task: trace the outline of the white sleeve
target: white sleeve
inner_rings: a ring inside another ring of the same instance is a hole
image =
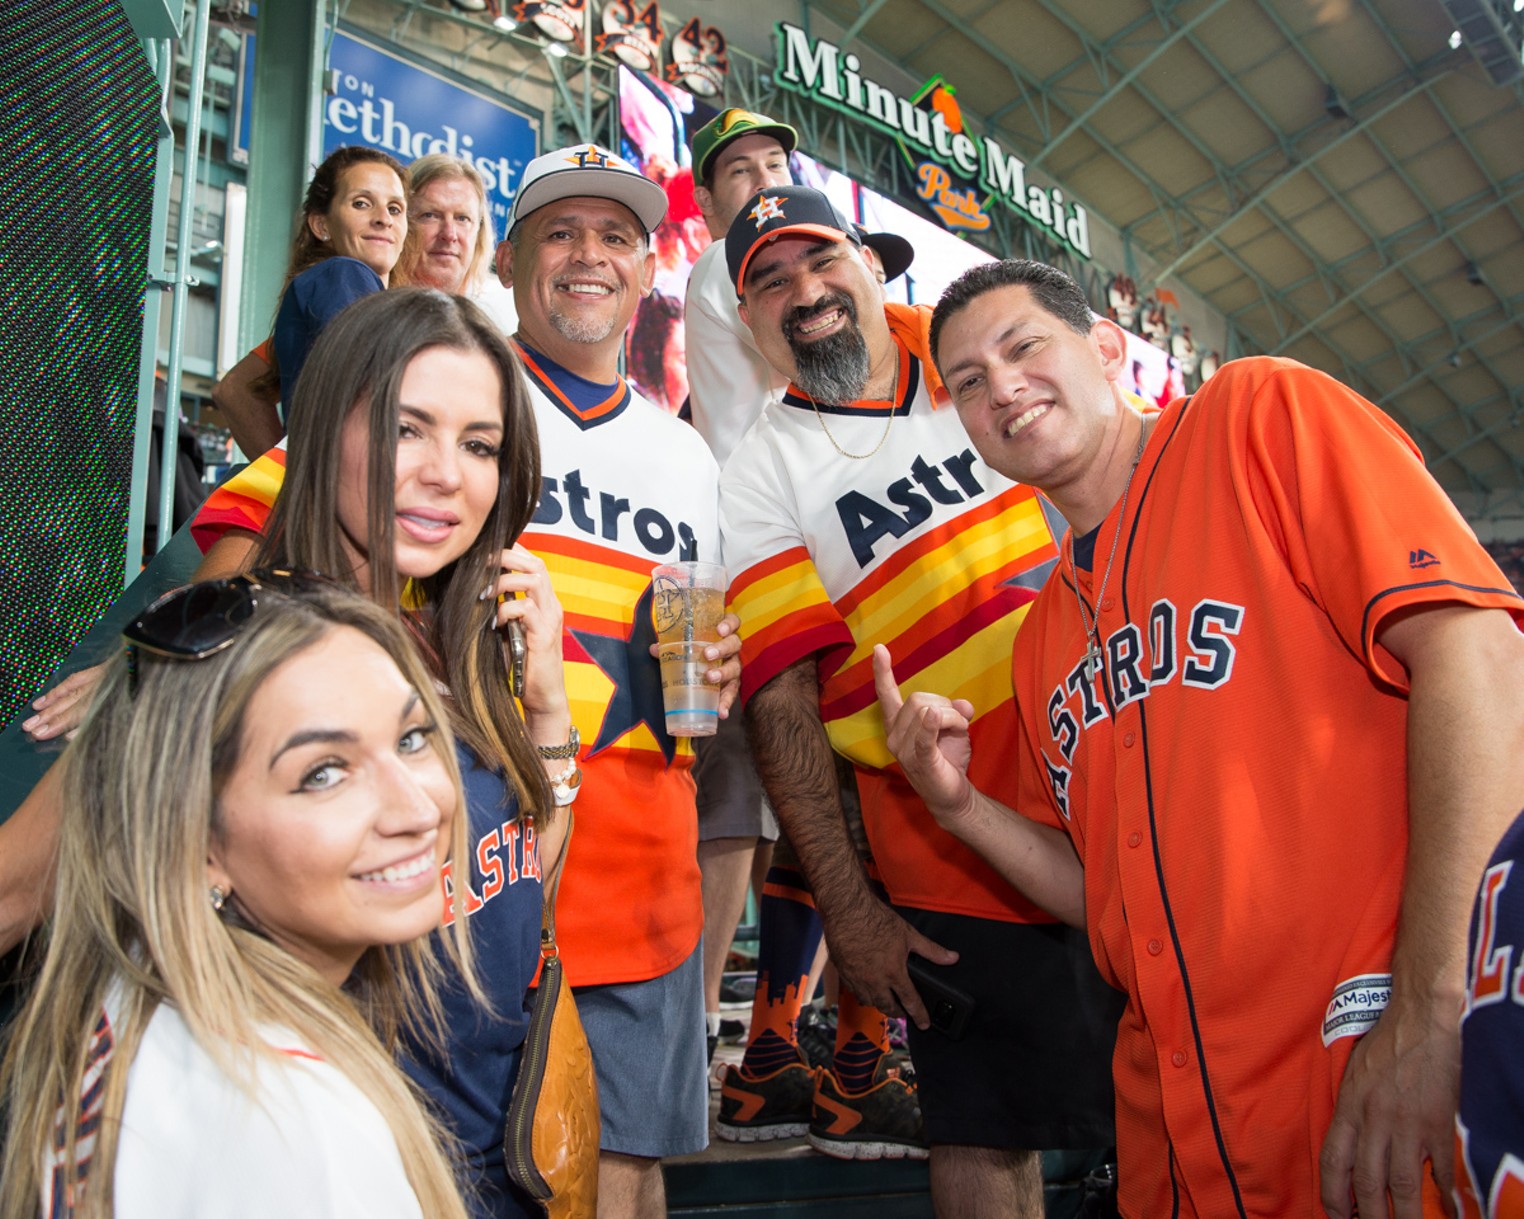
[[[259,1063],[256,1101],[217,1068],[181,1027],[170,1037],[146,1037],[132,1065],[115,1170],[115,1213],[118,1219],[288,1219],[292,1216],[320,1215],[333,1219],[421,1219],[421,1211],[390,1130],[376,1107],[346,1078],[326,1063],[298,1057]]]

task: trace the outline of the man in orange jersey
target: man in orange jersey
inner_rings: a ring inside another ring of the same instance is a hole
[[[1126,351],[1119,327],[1093,318],[1079,286],[1051,266],[1011,260],[971,270],[944,294],[929,332],[933,355],[971,439],[991,466],[1043,489],[1071,525],[1057,571],[1032,607],[1013,650],[1019,729],[1000,743],[969,741],[970,703],[897,689],[887,652],[874,658],[890,744],[935,817],[1040,904],[1088,931],[1097,961],[1128,998],[1115,1053],[1121,1209],[1128,1216],[1415,1215],[1448,1209],[1468,903],[1488,853],[1524,794],[1524,644],[1521,603],[1391,419],[1331,378],[1286,359],[1252,358],[1225,365],[1198,393],[1145,418],[1119,392]],[[994,746],[1020,778],[1015,815],[978,788],[979,753]]]
[[[783,186],[764,189],[738,214],[727,235],[728,267],[758,347],[791,384],[738,446],[721,476],[721,524],[734,608],[743,623],[743,691],[759,772],[804,868],[841,976],[861,1000],[914,1020],[911,1044],[929,1143],[934,1204],[942,1215],[1042,1215],[1037,1148],[1110,1146],[1112,1110],[1107,1067],[1117,1009],[1079,937],[1025,901],[981,859],[934,824],[907,783],[893,771],[873,693],[870,652],[886,642],[908,657],[916,689],[951,681],[986,711],[974,731],[1003,737],[1015,727],[1009,673],[1001,660],[1056,553],[1038,498],[981,463],[952,411],[934,409],[935,376],[924,347],[929,311],[885,303],[852,227],[819,191]],[[902,1089],[864,1030],[864,1079],[845,1078],[842,1055],[816,1082],[810,1140],[827,1151],[874,1140],[886,1154],[902,1153],[907,1134],[892,1118],[891,1098]],[[842,819],[832,747],[856,765],[864,824],[893,909],[870,886]],[[912,952],[974,1001],[966,1030],[933,1028],[906,965]],[[981,780],[999,788],[1003,766],[991,748]],[[765,1100],[770,1077],[728,1082]],[[806,1070],[783,1062],[773,1079]]]

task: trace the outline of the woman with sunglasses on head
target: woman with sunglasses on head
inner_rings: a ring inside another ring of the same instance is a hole
[[[514,357],[494,324],[469,300],[412,288],[373,295],[337,319],[316,342],[294,396],[289,451],[266,454],[264,484],[281,488],[273,510],[252,502],[202,514],[200,525],[228,527],[203,560],[197,576],[228,575],[255,565],[326,571],[405,623],[444,695],[457,740],[469,822],[467,850],[446,874],[450,892],[461,898],[489,1005],[454,978],[443,989],[445,1046],[413,1041],[405,1066],[448,1117],[463,1151],[477,1215],[538,1215],[537,1207],[509,1183],[502,1150],[505,1119],[527,1026],[525,998],[538,966],[542,901],[541,866],[558,859],[567,819],[553,811],[574,799],[580,779],[562,668],[562,614],[542,562],[516,542],[540,498],[539,452],[533,417]],[[33,843],[0,826],[0,849],[29,849],[47,833],[52,771],[17,813]]]
[[[79,737],[66,754],[55,902],[45,956],[32,996],[13,1027],[0,1078],[10,1122],[0,1177],[0,1216],[112,1216],[465,1216],[440,1130],[390,1056],[400,1028],[437,1022],[436,956],[423,939],[440,923],[440,866],[466,849],[459,783],[446,713],[429,674],[395,618],[349,592],[263,576],[190,586],[159,600],[128,629],[128,652],[111,662]],[[457,976],[470,980],[469,953],[457,934]]]

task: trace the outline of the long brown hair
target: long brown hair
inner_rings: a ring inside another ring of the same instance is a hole
[[[509,687],[498,633],[488,628],[496,606],[478,596],[499,571],[499,553],[518,538],[535,513],[541,488],[538,436],[519,360],[488,316],[468,300],[428,289],[409,288],[370,295],[349,308],[322,332],[310,353],[291,405],[285,479],[259,548],[256,565],[312,567],[358,587],[337,523],[343,426],[352,410],[368,412],[367,536],[359,541],[367,557],[369,594],[380,605],[401,613],[403,587],[395,566],[395,478],[401,381],[413,357],[431,347],[480,352],[496,366],[502,386],[504,438],[498,460],[499,493],[478,537],[459,559],[433,576],[410,584],[409,600],[422,602],[414,620],[432,665],[449,690],[455,730],[487,767],[500,770],[519,797],[521,810],[545,818],[552,812],[548,781]]]
[[[65,756],[57,886],[41,975],[12,1032],[0,1075],[11,1123],[0,1173],[0,1217],[34,1219],[55,1155],[63,1168],[56,1184],[75,1198],[77,1215],[95,1219],[112,1214],[114,1166],[130,1067],[159,1003],[171,1003],[203,1051],[256,1100],[259,1063],[288,1061],[260,1032],[273,1026],[291,1030],[373,1102],[390,1127],[423,1214],[466,1216],[449,1163],[450,1137],[431,1116],[391,1056],[401,1029],[428,1037],[443,1022],[437,995],[440,967],[429,936],[403,945],[368,947],[343,990],[243,921],[218,916],[208,901],[206,860],[219,823],[219,796],[243,749],[243,722],[253,696],[272,671],[342,627],[356,629],[382,647],[417,692],[426,715],[442,729],[435,747],[455,786],[457,803],[450,836],[452,859],[466,860],[466,815],[444,709],[425,666],[394,617],[349,591],[313,589],[294,595],[261,588],[257,610],[228,648],[200,661],[171,660],[140,652],[135,696],[121,654],[108,668],[90,711]],[[108,996],[112,996],[114,1049],[105,1078],[102,1115],[92,1150],[76,1126],[94,1038]],[[450,935],[464,975],[475,983],[464,935]]]

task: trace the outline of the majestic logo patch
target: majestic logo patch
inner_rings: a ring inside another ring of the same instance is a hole
[[[613,158],[599,150],[594,145],[589,145],[586,150],[574,154],[567,159],[583,169],[595,168],[600,169],[609,167]]]
[[[766,222],[773,219],[786,219],[783,209],[783,201],[781,197],[769,196],[763,196],[756,207],[748,214],[748,218],[755,220],[757,230],[760,231]]]
[[[1439,565],[1440,561],[1435,555],[1425,549],[1420,548],[1410,551],[1409,563],[1411,569],[1417,570]]]
[[[1327,1047],[1339,1038],[1362,1035],[1373,1026],[1389,1002],[1392,986],[1392,974],[1367,974],[1354,977],[1338,984],[1327,1008],[1322,1028],[1322,1042]]]

